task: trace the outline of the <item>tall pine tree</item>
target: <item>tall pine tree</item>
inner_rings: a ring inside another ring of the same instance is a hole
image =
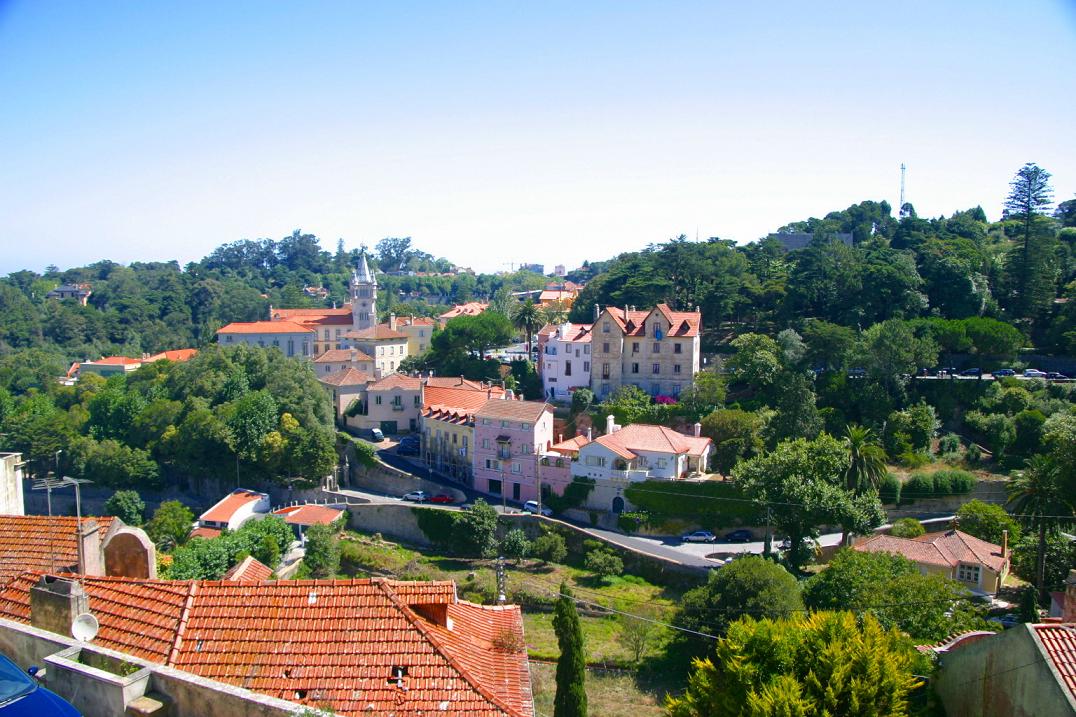
[[[1050,174],[1033,163],[1028,163],[1019,170],[1010,184],[1010,192],[1005,203],[1005,218],[1018,223],[1016,241],[1007,258],[1006,267],[1010,310],[1015,317],[1033,320],[1048,306],[1055,293],[1055,241],[1053,224],[1045,215],[1052,202],[1052,190],[1049,184]]]
[[[587,697],[585,689],[585,656],[582,631],[574,601],[566,583],[562,583],[554,614],[553,623],[560,650],[556,673],[556,689],[553,717],[587,717]]]

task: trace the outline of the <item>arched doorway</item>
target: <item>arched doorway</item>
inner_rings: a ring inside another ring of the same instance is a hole
[[[615,514],[620,514],[624,512],[625,505],[624,498],[618,496],[613,499],[612,504],[612,512]]]

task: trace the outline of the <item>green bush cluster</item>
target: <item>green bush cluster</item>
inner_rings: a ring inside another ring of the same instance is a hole
[[[900,492],[901,500],[907,504],[917,499],[958,495],[969,493],[975,486],[976,480],[975,476],[969,472],[957,469],[938,470],[933,473],[914,473],[904,485]]]
[[[883,479],[879,487],[879,496],[882,503],[887,505],[899,503],[902,487],[901,481],[894,473],[888,473]]]
[[[673,518],[677,518],[710,528],[752,523],[756,518],[756,507],[750,502],[736,483],[712,481],[689,483],[651,480],[632,484],[625,491],[626,497],[641,511],[648,512],[652,523],[657,524]]]
[[[573,477],[572,482],[568,484],[560,495],[553,492],[548,484],[542,485],[542,502],[556,513],[559,514],[566,510],[576,508],[583,505],[589,495],[595,487],[595,481],[589,478],[581,477]]]
[[[646,511],[630,511],[619,514],[617,522],[619,528],[625,532],[632,533],[649,524],[650,516]]]
[[[278,516],[270,516],[262,519],[250,521],[234,532],[226,532],[212,539],[196,538],[172,553],[173,561],[166,578],[179,580],[190,579],[220,579],[227,570],[249,555],[275,569],[281,555],[294,538],[291,528]]]

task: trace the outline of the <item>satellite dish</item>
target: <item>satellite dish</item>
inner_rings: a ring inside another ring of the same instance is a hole
[[[89,613],[81,613],[74,620],[71,627],[71,633],[74,638],[81,642],[90,642],[96,637],[99,627],[99,623],[96,617]]]

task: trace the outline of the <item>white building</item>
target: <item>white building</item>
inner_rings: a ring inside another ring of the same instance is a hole
[[[24,503],[22,467],[23,463],[21,453],[1,452],[0,457],[0,515],[25,515]]]
[[[278,348],[285,356],[310,359],[312,355],[312,348],[315,337],[314,329],[289,321],[259,321],[257,322],[233,322],[217,331],[218,343],[225,346],[231,346],[243,343],[254,346]]]
[[[200,516],[198,520],[198,526],[191,536],[210,537],[225,529],[234,531],[250,520],[268,514],[271,507],[268,494],[245,489],[236,489]]]
[[[701,425],[695,423],[695,435],[688,436],[663,426],[636,424],[619,427],[609,415],[605,434],[579,447],[577,460],[572,463],[572,476],[590,478],[600,481],[618,480],[631,482],[651,479],[676,480],[707,472],[712,446],[711,439],[699,436]]]
[[[591,378],[591,325],[565,323],[559,326],[543,328],[544,340],[540,341],[541,372],[545,396],[554,400],[567,400],[571,398],[571,390],[581,387],[589,387]]]

